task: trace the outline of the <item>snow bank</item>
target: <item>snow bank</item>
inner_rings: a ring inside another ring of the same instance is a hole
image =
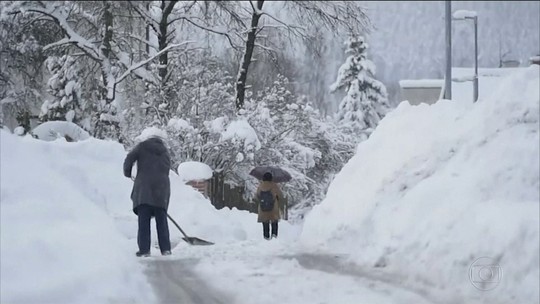
[[[1,289],[0,298],[2,303],[104,303],[113,302],[146,303],[155,301],[154,295],[142,273],[142,269],[137,262],[132,245],[117,229],[112,218],[107,215],[106,200],[114,200],[120,197],[106,197],[98,186],[112,187],[104,185],[111,180],[105,167],[90,169],[97,162],[87,162],[86,154],[99,159],[111,159],[109,152],[121,153],[121,146],[92,139],[71,144],[61,139],[54,142],[45,142],[29,137],[18,137],[1,130],[1,195],[0,230],[2,266],[0,270]],[[84,170],[95,170],[95,176],[89,176]],[[116,204],[126,204],[125,199],[110,202]],[[102,179],[101,184],[92,179],[99,175]]]
[[[311,249],[347,254],[351,260],[366,267],[377,266],[403,279],[403,285],[424,286],[427,292],[453,303],[535,303],[539,301],[539,189],[540,185],[539,168],[539,67],[532,66],[517,71],[501,82],[491,95],[474,104],[442,100],[431,106],[423,104],[414,107],[405,102],[385,117],[370,138],[359,145],[356,154],[336,177],[329,188],[326,199],[307,215],[301,237],[302,244]],[[486,268],[494,274],[494,283],[487,282],[477,268],[471,267],[475,260],[486,256],[493,265]],[[469,278],[485,283],[475,287]]]

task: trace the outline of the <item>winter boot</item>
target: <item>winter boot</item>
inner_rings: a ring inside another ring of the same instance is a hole
[[[150,253],[149,252],[145,253],[138,251],[137,253],[136,251],[136,256],[139,257],[149,257],[150,255]]]

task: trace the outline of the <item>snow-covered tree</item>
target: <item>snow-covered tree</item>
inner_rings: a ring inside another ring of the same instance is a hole
[[[289,171],[293,177],[291,181],[282,185],[289,198],[289,207],[295,210],[298,215],[305,213],[310,207],[320,202],[323,197],[332,178],[342,167],[352,154],[354,147],[353,141],[350,136],[342,134],[333,121],[322,116],[319,112],[305,96],[296,96],[292,85],[285,76],[278,75],[277,80],[270,86],[250,97],[245,104],[245,108],[241,113],[247,117],[250,124],[256,132],[262,147],[255,152],[252,161],[244,161],[238,165],[234,175],[237,180],[243,181],[248,193],[252,193],[258,182],[247,174],[255,165],[276,165]]]
[[[238,74],[236,84],[236,95],[235,100],[237,109],[243,109],[246,90],[246,85],[248,72],[256,46],[264,50],[276,51],[271,48],[266,47],[263,43],[257,43],[260,38],[269,36],[260,34],[273,29],[285,29],[289,35],[302,39],[310,39],[307,29],[316,23],[322,28],[328,29],[335,33],[343,29],[351,31],[355,31],[366,28],[369,24],[369,20],[364,13],[364,10],[353,2],[347,1],[284,1],[277,4],[283,6],[284,10],[291,10],[290,18],[295,21],[287,24],[274,16],[263,9],[265,2],[264,0],[257,1],[248,1],[251,7],[250,26],[241,30],[246,36],[243,43],[244,47],[242,59],[238,70]],[[272,20],[267,23],[264,17],[266,16]]]
[[[86,125],[82,120],[86,118],[83,113],[82,108],[84,106],[81,93],[81,69],[74,57],[67,55],[61,56],[50,56],[46,61],[47,68],[51,76],[47,84],[47,90],[54,98],[45,100],[41,108],[40,117],[42,121],[59,120],[63,120],[76,123],[81,126]]]
[[[27,14],[40,20],[47,20],[58,25],[61,31],[63,38],[45,45],[42,50],[50,50],[60,48],[67,48],[76,49],[81,55],[91,60],[96,67],[93,78],[99,79],[100,84],[97,88],[98,92],[97,111],[94,116],[94,135],[100,138],[120,138],[119,128],[121,116],[117,95],[120,83],[129,77],[134,76],[150,83],[157,83],[156,78],[146,70],[145,65],[166,52],[186,43],[171,44],[145,59],[138,61],[134,59],[133,48],[124,37],[119,36],[119,29],[123,25],[118,23],[121,10],[127,10],[128,6],[125,2],[103,1],[17,1],[5,5],[5,11],[7,15]]]
[[[7,14],[8,8],[19,2],[1,1],[0,7],[0,120],[11,128],[20,125],[27,133],[31,128],[31,122],[37,119],[39,112],[39,107],[43,101],[42,88],[44,80],[42,69],[46,57],[41,48],[59,37],[56,25],[46,21],[18,14],[14,15]]]
[[[339,69],[337,79],[330,87],[331,93],[340,90],[344,90],[346,95],[341,102],[337,114],[337,120],[351,127],[354,133],[370,134],[389,109],[388,105],[387,92],[384,84],[374,78],[375,74],[375,66],[372,61],[367,58],[367,50],[368,46],[363,37],[356,35],[351,35],[345,42],[346,49],[345,53],[349,55]]]

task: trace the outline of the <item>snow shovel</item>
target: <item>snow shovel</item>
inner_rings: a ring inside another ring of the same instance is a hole
[[[186,234],[172,217],[168,214],[167,215],[167,216],[174,224],[180,231],[184,236],[182,239],[191,245],[213,245],[214,243],[207,241],[194,237],[190,237],[186,235]]]

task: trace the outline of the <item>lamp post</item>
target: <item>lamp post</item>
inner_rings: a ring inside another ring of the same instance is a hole
[[[445,3],[445,26],[446,58],[446,62],[445,81],[444,94],[444,98],[451,101],[451,85],[452,77],[451,68],[452,64],[451,55],[452,50],[451,41],[451,24],[452,20],[451,11],[451,1],[447,0]]]
[[[478,45],[477,32],[478,19],[476,14],[473,18],[474,22],[474,35],[475,45],[474,49],[475,55],[475,73],[473,82],[474,94],[473,92],[474,97],[474,101],[475,103],[478,99],[478,91],[479,89],[478,84],[479,86],[478,80],[479,82],[478,75]]]
[[[475,55],[474,60],[474,68],[473,89],[473,99],[475,103],[478,99],[479,86],[478,77],[478,32],[477,27],[478,29],[478,20],[477,13],[474,11],[459,10],[453,13],[453,20],[473,20],[474,24],[474,51]]]

